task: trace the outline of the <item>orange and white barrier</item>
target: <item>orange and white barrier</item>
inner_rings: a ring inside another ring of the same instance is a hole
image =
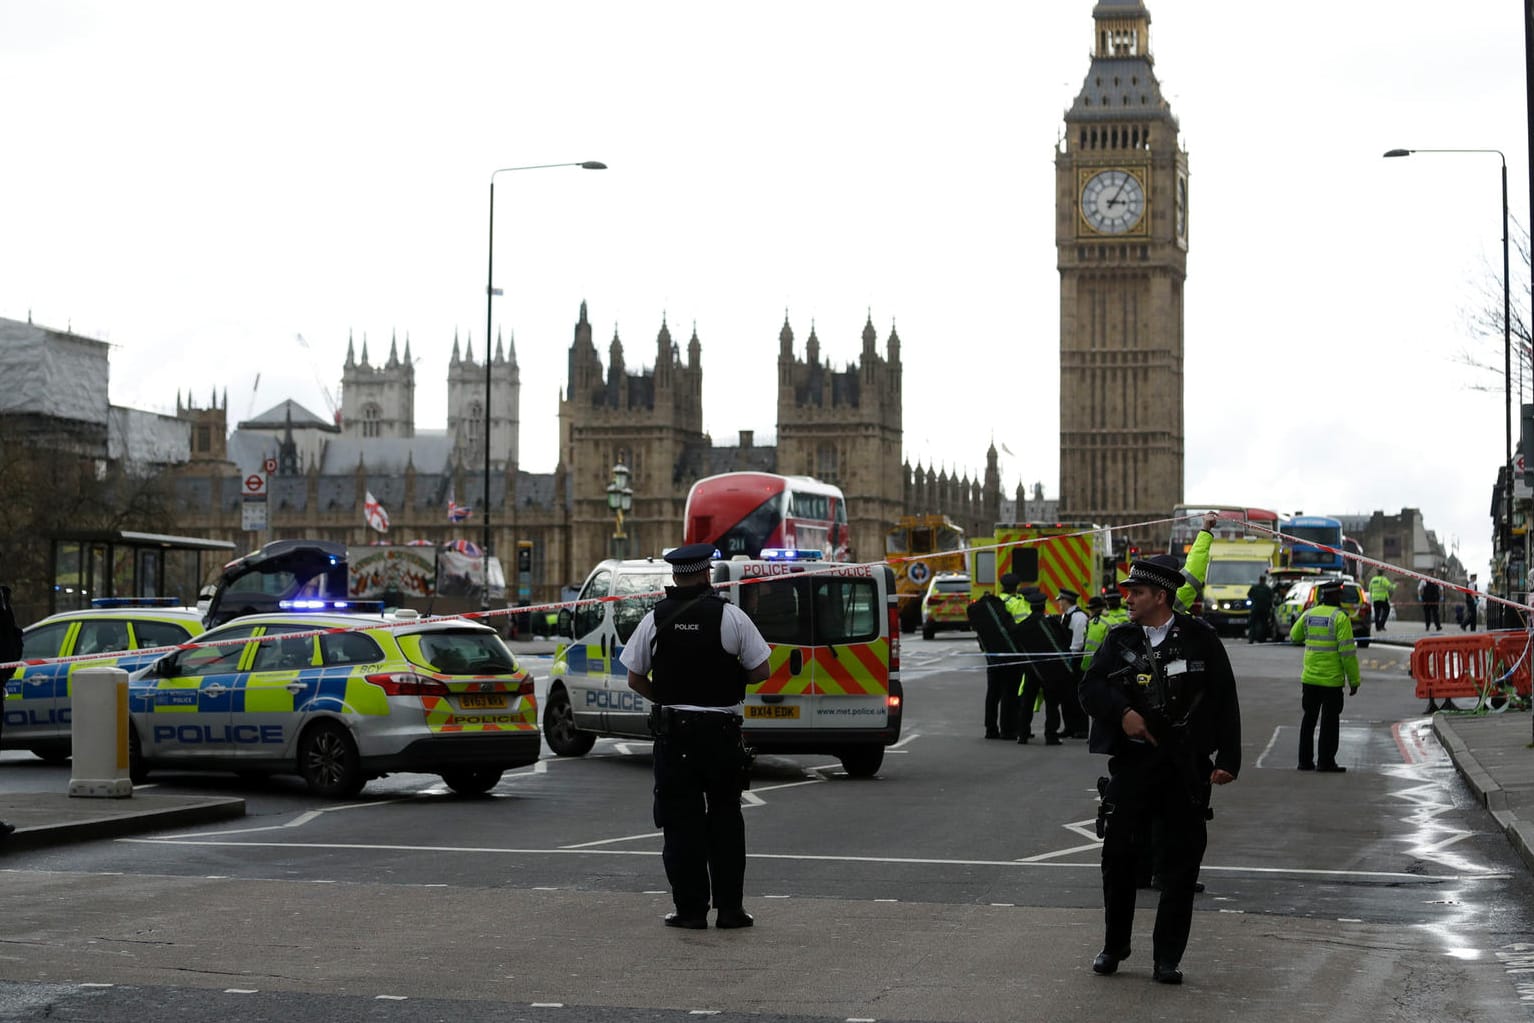
[[[1418,698],[1432,700],[1459,699],[1484,700],[1502,691],[1504,686],[1511,685],[1520,696],[1527,698],[1531,695],[1530,634],[1519,630],[1425,637],[1417,640],[1412,651],[1409,669],[1416,684],[1415,694]]]

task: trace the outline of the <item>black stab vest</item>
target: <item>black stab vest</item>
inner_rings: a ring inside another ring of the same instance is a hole
[[[706,583],[692,587],[667,587],[667,595],[654,607],[655,638],[652,650],[652,678],[655,702],[661,705],[685,704],[703,707],[730,707],[743,701],[747,677],[738,656],[722,649],[721,632],[725,601]]]

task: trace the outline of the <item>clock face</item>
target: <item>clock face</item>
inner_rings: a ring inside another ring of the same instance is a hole
[[[1140,180],[1127,170],[1111,169],[1099,172],[1088,180],[1082,194],[1082,212],[1089,225],[1097,232],[1107,234],[1120,234],[1128,232],[1140,221],[1145,209],[1145,193]]]

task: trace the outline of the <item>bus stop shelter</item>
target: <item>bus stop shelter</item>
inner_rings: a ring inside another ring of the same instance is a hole
[[[60,532],[50,537],[52,578],[49,600],[49,613],[87,608],[95,598],[172,597],[185,606],[195,605],[200,587],[234,557],[235,544],[229,541],[119,530]]]

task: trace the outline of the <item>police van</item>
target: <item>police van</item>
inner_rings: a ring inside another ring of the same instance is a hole
[[[899,667],[899,608],[893,572],[888,565],[825,562],[817,551],[767,550],[758,558],[717,562],[712,570],[715,589],[749,614],[771,647],[768,679],[747,686],[744,710],[745,742],[759,754],[826,754],[838,757],[849,776],[868,777],[880,770],[885,748],[899,740],[903,697]],[[673,581],[670,566],[659,558],[601,562],[586,579],[575,607],[560,612],[555,660],[543,715],[544,737],[557,756],[584,756],[599,737],[649,739],[648,702],[629,688],[620,656],[637,625]]]

